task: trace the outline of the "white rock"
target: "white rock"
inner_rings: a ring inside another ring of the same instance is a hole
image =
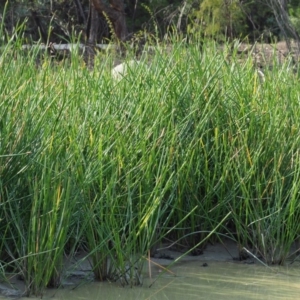
[[[113,79],[117,80],[121,80],[128,72],[128,70],[132,70],[137,67],[137,66],[140,62],[135,60],[131,60],[126,62],[125,62],[118,65],[113,68],[111,72]]]

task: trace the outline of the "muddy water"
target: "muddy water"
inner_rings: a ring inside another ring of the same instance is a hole
[[[52,290],[47,290],[42,299],[65,300],[78,300],[89,299],[96,300],[100,299],[110,300],[123,299],[121,300],[144,299],[158,300],[169,299],[175,300],[190,299],[222,299],[253,299],[257,300],[262,299],[270,299],[274,300],[279,299],[300,299],[300,257],[293,262],[287,261],[286,265],[282,267],[275,266],[269,267],[264,266],[254,259],[249,259],[245,262],[238,262],[231,259],[237,255],[237,248],[235,244],[225,243],[221,245],[209,246],[204,250],[204,254],[196,257],[192,256],[187,256],[174,264],[174,260],[162,259],[152,259],[154,263],[151,264],[151,279],[147,261],[145,261],[145,269],[143,273],[143,286],[134,288],[124,287],[117,283],[100,283],[96,282],[79,284],[79,286],[69,285],[64,288]],[[171,252],[166,254],[173,256],[175,259],[182,254]],[[171,272],[164,272],[162,269],[168,266]],[[86,269],[87,265],[83,265],[79,268]],[[7,299],[0,296],[0,299]]]
[[[124,288],[117,284],[109,283],[93,283],[84,285],[74,290],[70,290],[66,289],[57,291],[48,291],[45,298],[64,300],[99,299],[120,299],[124,300],[129,299],[155,299],[159,300],[166,299],[178,300],[187,299],[270,299],[299,299],[300,291],[300,265],[296,266],[267,268],[259,265],[228,262],[210,262],[205,268],[200,261],[187,261],[178,264],[170,268],[177,276],[167,273],[162,274],[155,270],[151,280],[148,274],[144,274],[145,279],[142,287],[128,288]]]

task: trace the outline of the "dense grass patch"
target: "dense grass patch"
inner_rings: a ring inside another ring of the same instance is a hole
[[[64,273],[63,256],[74,254],[81,244],[88,248],[96,280],[114,279],[126,284],[141,283],[140,272],[144,256],[164,238],[186,245],[193,251],[208,239],[214,241],[226,233],[237,240],[239,245],[268,263],[283,263],[299,233],[300,202],[298,189],[300,182],[299,148],[300,110],[300,85],[288,62],[265,73],[265,82],[261,80],[249,57],[240,62],[234,58],[229,63],[215,45],[207,43],[200,52],[198,45],[175,44],[166,51],[159,51],[129,72],[119,81],[113,81],[110,71],[112,57],[101,56],[93,71],[88,70],[79,57],[73,56],[68,63],[54,63],[45,58],[40,66],[36,64],[37,53],[24,54],[9,47],[2,49],[0,60],[0,205],[0,271],[5,278],[10,272],[18,273],[24,278],[28,294],[39,294],[48,286],[58,286]],[[218,231],[211,234],[217,226]]]

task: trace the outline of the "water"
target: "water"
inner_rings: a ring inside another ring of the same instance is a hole
[[[64,289],[53,291],[48,291],[43,298],[48,298],[60,300],[103,299],[120,299],[124,300],[129,299],[147,299],[156,300],[170,299],[174,300],[191,299],[252,299],[298,299],[300,292],[300,265],[285,267],[276,267],[268,268],[258,265],[249,265],[240,263],[220,262],[209,262],[207,267],[202,267],[203,263],[196,261],[187,262],[179,263],[170,269],[176,274],[176,276],[166,273],[161,275],[154,271],[153,279],[145,278],[143,286],[134,288],[124,287],[114,283],[94,283],[86,284],[74,290]]]
[[[227,300],[242,299],[249,300],[270,299],[274,300],[279,299],[298,299],[300,294],[300,257],[292,264],[288,261],[285,266],[278,266],[266,267],[254,260],[248,260],[247,262],[256,262],[253,264],[247,264],[232,260],[232,257],[237,256],[237,248],[235,244],[226,244],[220,245],[210,245],[205,249],[204,254],[196,257],[188,256],[170,266],[170,273],[162,272],[162,268],[154,264],[151,265],[151,279],[146,262],[143,277],[143,286],[131,287],[123,287],[117,283],[111,283],[107,282],[103,283],[95,282],[81,284],[79,287],[71,286],[59,289],[47,290],[43,296],[43,299],[59,300],[76,300],[91,299],[96,300],[137,299],[162,300],[166,299],[179,300],[207,299],[212,300],[216,299]],[[173,260],[161,259],[156,259],[155,262],[164,267],[168,266]],[[178,255],[172,253],[175,259]],[[82,267],[85,269],[88,264]],[[0,297],[1,300],[6,298]],[[203,264],[207,264],[206,268]]]

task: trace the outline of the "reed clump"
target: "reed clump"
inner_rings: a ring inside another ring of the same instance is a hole
[[[10,47],[2,48],[0,60],[0,108],[0,258],[2,278],[11,273],[21,275],[25,281],[27,295],[40,295],[47,286],[60,286],[65,273],[63,265],[65,254],[74,255],[79,244],[87,248],[86,259],[91,259],[95,279],[100,280],[118,280],[123,284],[137,284],[142,282],[141,272],[144,255],[164,237],[184,244],[191,250],[200,247],[207,238],[214,240],[219,236],[213,229],[219,226],[218,233],[229,233],[242,246],[269,264],[285,262],[292,244],[300,233],[300,205],[298,189],[300,177],[299,129],[300,123],[299,80],[291,70],[291,62],[276,66],[272,71],[265,71],[265,82],[260,80],[249,56],[242,63],[231,58],[230,64],[214,44],[205,42],[200,53],[197,44],[175,44],[165,53],[158,51],[151,58],[151,63],[140,63],[116,82],[111,76],[112,57],[108,56],[97,64],[93,71],[88,70],[77,56],[72,56],[69,65],[56,64],[45,58],[40,66],[35,64],[37,53],[12,51]],[[234,223],[234,233],[226,226],[226,222]]]

